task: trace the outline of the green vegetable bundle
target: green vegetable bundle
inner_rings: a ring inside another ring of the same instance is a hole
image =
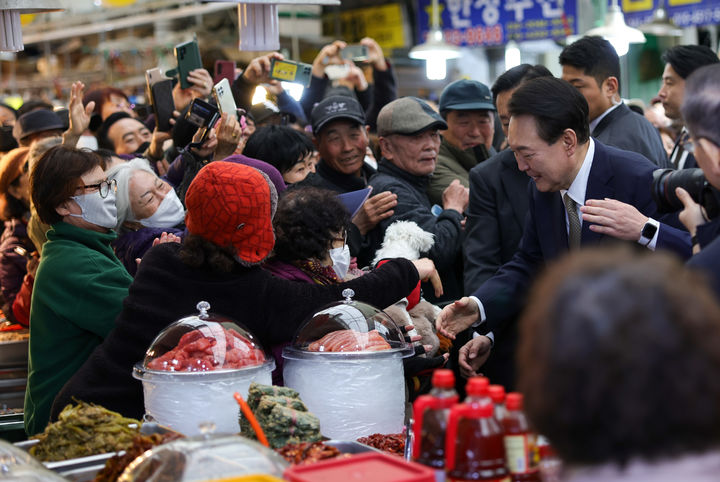
[[[139,432],[140,422],[134,419],[124,417],[118,413],[106,409],[97,405],[80,402],[75,406],[67,405],[60,414],[57,422],[48,425],[43,433],[36,435],[32,439],[38,439],[39,443],[30,448],[30,454],[41,461],[58,461],[98,454],[125,450],[131,446],[133,437]]]

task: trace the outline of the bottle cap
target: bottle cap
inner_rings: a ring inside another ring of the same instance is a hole
[[[487,396],[489,381],[486,377],[473,377],[468,380],[466,387],[466,391],[468,395],[473,396]]]
[[[438,369],[433,372],[432,379],[432,386],[434,387],[448,389],[454,388],[455,382],[455,378],[452,370],[446,369]]]
[[[494,412],[494,408],[492,404],[483,404],[477,408],[477,413],[478,417],[484,418],[488,418],[493,417]]]
[[[496,404],[502,404],[505,400],[505,388],[501,385],[489,385],[488,389],[488,393],[492,401]]]
[[[512,392],[507,394],[506,399],[506,408],[509,410],[523,410],[523,394],[516,392]]]

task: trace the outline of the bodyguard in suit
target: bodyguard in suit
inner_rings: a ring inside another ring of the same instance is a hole
[[[663,169],[670,166],[659,132],[644,116],[638,115],[620,100],[620,67],[619,58],[613,46],[606,40],[596,35],[582,38],[564,48],[559,57],[559,61],[562,67],[562,78],[576,87],[585,98],[589,107],[589,124],[591,136],[607,145],[641,154]]]
[[[520,245],[513,258],[471,295],[446,306],[436,320],[437,330],[450,337],[473,325],[480,330],[498,331],[522,309],[528,289],[536,274],[546,263],[572,249],[602,241],[605,236],[591,228],[591,223],[580,221],[580,207],[594,199],[615,199],[635,207],[648,224],[657,211],[651,196],[650,186],[655,165],[641,155],[609,147],[589,137],[588,104],[578,90],[564,80],[544,77],[525,82],[513,93],[509,108],[511,116],[508,132],[508,142],[515,155],[519,168],[533,179],[529,187],[529,208]],[[649,249],[666,248],[689,254],[689,233],[664,225],[659,228],[655,224],[654,230],[648,229],[636,241]],[[489,354],[492,342],[488,336],[479,336],[470,341],[464,357],[461,350],[460,364],[470,371],[477,371]]]

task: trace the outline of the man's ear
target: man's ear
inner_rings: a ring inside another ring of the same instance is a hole
[[[319,140],[318,135],[313,135],[312,140],[313,143],[316,149],[318,149],[320,141]]]
[[[392,150],[390,142],[387,138],[381,136],[377,139],[381,150],[381,154],[385,159],[390,160],[392,159]]]
[[[614,76],[610,76],[603,81],[602,89],[605,95],[613,98],[617,95],[619,95],[618,89],[619,85],[618,79]]]
[[[569,128],[564,130],[561,139],[563,143],[563,147],[564,147],[569,157],[574,154],[577,147],[577,136],[574,130]]]

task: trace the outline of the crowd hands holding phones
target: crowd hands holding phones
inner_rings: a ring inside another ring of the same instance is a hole
[[[0,278],[6,318],[31,329],[30,373],[25,408],[28,433],[40,432],[66,400],[76,396],[136,417],[142,409],[137,385],[129,378],[132,366],[164,325],[191,312],[201,298],[225,314],[253,320],[251,329],[267,347],[286,343],[310,311],[338,298],[344,286],[352,287],[360,299],[385,308],[410,332],[419,349],[406,366],[412,398],[426,391],[432,369],[447,365],[465,378],[483,374],[513,390],[516,377],[531,391],[526,367],[515,365],[516,344],[523,336],[521,314],[538,271],[566,253],[613,240],[629,241],[639,250],[670,252],[706,274],[719,294],[715,211],[679,178],[680,170],[699,166],[711,187],[720,188],[719,77],[717,55],[705,47],[683,46],[668,51],[659,98],[667,117],[679,125],[677,141],[668,155],[658,129],[619,98],[619,60],[603,39],[585,37],[561,53],[562,79],[555,79],[545,67],[523,64],[502,74],[491,87],[467,78],[447,84],[436,105],[415,97],[398,98],[392,65],[376,41],[367,37],[354,46],[338,39],[320,50],[312,64],[293,63],[306,88],[298,102],[280,84],[283,55],[276,52],[254,58],[248,65],[215,78],[203,67],[187,71],[185,84],[164,78],[166,91],[148,85],[153,112],[143,119],[123,91],[110,86],[88,90],[81,81],[71,85],[65,120],[41,101],[27,101],[19,111],[1,105],[4,158],[0,162],[0,212],[6,224],[0,248]],[[251,98],[261,84],[276,100],[253,105]],[[677,169],[671,182],[653,181],[654,170]],[[675,197],[675,210],[659,210],[657,197]],[[71,341],[50,335],[63,325]],[[115,357],[119,346],[128,356]]]

